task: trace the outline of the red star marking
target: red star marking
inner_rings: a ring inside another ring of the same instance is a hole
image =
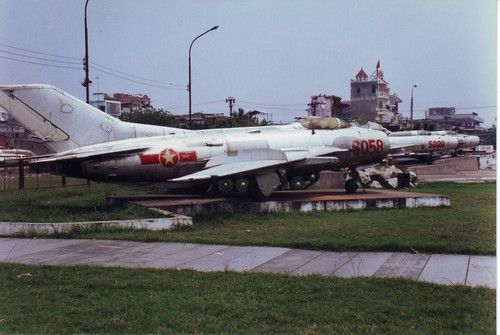
[[[161,164],[169,168],[174,166],[178,163],[179,159],[179,156],[177,152],[171,149],[166,149],[161,152],[159,156]]]

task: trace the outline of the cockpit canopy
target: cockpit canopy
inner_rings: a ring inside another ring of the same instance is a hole
[[[347,122],[338,118],[326,117],[321,117],[319,118],[308,118],[297,120],[304,128],[309,129],[332,129],[330,130],[346,128],[352,126]]]
[[[388,135],[392,137],[407,136],[427,136],[431,135],[431,132],[430,131],[422,130],[413,130],[411,131],[400,131],[391,133]]]
[[[441,135],[446,135],[455,136],[460,135],[456,132],[451,130],[445,130],[443,131],[433,131],[432,134]]]

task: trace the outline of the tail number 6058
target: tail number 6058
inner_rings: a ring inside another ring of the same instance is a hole
[[[356,140],[352,142],[352,151],[355,155],[371,153],[382,153],[384,150],[384,143],[382,140],[378,139],[377,140],[373,139],[369,139],[367,140]]]

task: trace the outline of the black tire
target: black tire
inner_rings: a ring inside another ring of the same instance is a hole
[[[301,176],[293,176],[289,181],[289,186],[291,190],[302,190],[306,188],[306,183],[305,179]]]
[[[353,194],[357,192],[358,186],[357,182],[353,179],[350,179],[345,182],[345,189],[346,193],[351,194]]]
[[[222,179],[220,179],[216,182],[217,188],[218,191],[223,194],[227,194],[233,191],[234,187],[234,183],[232,179],[226,178]]]
[[[255,178],[256,177],[249,178],[248,193],[252,199],[252,200],[257,201],[263,200],[263,199],[267,198],[262,192],[259,187]]]

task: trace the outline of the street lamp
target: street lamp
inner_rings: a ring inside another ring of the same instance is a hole
[[[414,84],[411,89],[411,93],[410,108],[410,124],[413,129],[413,89],[418,87]]]
[[[88,39],[87,18],[87,9],[89,0],[86,0],[85,7],[84,25],[85,33],[85,51],[84,64],[85,78],[82,84],[86,89],[86,102],[89,103],[89,86],[92,81],[89,78],[89,67],[88,46]]]
[[[189,121],[188,126],[190,130],[192,126],[192,99],[191,95],[192,91],[191,82],[191,49],[193,44],[197,39],[210,32],[211,31],[218,29],[219,26],[215,26],[213,27],[194,38],[190,45],[189,50],[189,77],[187,89],[189,93]]]

